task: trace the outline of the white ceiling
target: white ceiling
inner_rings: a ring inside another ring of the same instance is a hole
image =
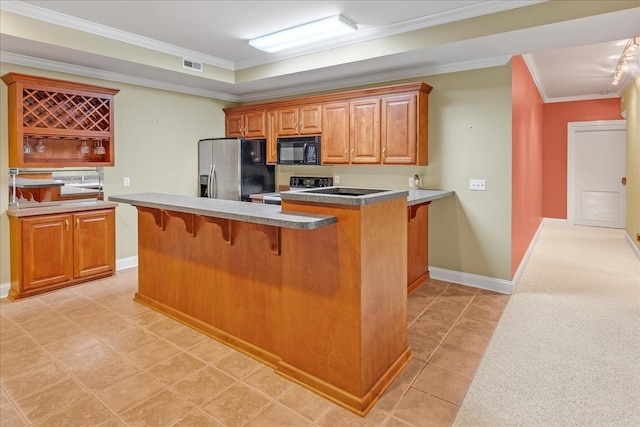
[[[149,55],[130,56],[91,48],[88,43],[63,42],[53,35],[47,40],[0,28],[0,60],[9,62],[238,101],[248,101],[281,96],[506,64],[513,55],[523,55],[544,99],[548,102],[620,96],[629,78],[616,87],[611,84],[612,73],[628,38],[640,35],[640,0],[629,1],[630,9],[542,25],[500,23],[506,28],[473,33],[472,25],[453,27],[457,34],[430,32],[430,40],[414,32],[426,28],[437,29],[463,20],[526,7],[539,7],[544,1],[171,1],[102,1],[4,1],[0,3],[2,13],[18,14],[63,27],[69,27],[104,39],[122,41],[122,53],[130,46],[173,56],[181,66],[158,66]],[[360,26],[356,36],[295,52],[269,55],[252,47],[246,41],[257,36],[340,13]],[[205,73],[181,69],[182,57],[204,63]],[[589,2],[555,0],[574,8]]]

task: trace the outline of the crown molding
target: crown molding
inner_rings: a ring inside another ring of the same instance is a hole
[[[138,77],[91,68],[16,54],[8,52],[0,51],[0,61],[17,65],[25,66],[93,78],[146,87],[199,96],[234,102],[241,102],[241,98],[235,95],[220,92],[201,89],[183,85],[174,84]]]
[[[467,6],[386,26],[373,28],[359,31],[352,35],[342,38],[337,42],[320,43],[301,49],[279,54],[265,55],[254,60],[241,61],[237,63],[148,38],[89,21],[81,19],[15,0],[7,1],[3,0],[0,4],[0,9],[50,23],[82,31],[126,43],[193,60],[229,70],[239,70],[295,57],[331,48],[335,48],[355,43],[445,24],[457,21],[546,2],[547,0],[504,1],[494,0],[480,2]]]
[[[159,41],[82,19],[63,14],[19,1],[2,1],[0,4],[0,10],[19,14],[24,16],[96,35],[114,40],[189,59],[204,63],[228,70],[235,70],[233,62]]]

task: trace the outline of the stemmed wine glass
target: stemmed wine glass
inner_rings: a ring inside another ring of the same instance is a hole
[[[25,138],[25,143],[23,149],[24,154],[30,154],[33,152],[32,147],[29,143],[29,139],[27,138]]]
[[[101,139],[94,147],[94,154],[102,155],[106,154],[106,151],[103,145],[103,143]]]
[[[81,145],[82,146],[78,147],[79,151],[83,154],[85,154],[89,153],[90,149],[86,144],[86,141],[84,140],[82,140]]]

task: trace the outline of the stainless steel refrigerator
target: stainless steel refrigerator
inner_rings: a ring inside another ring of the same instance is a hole
[[[266,139],[249,140],[237,138],[211,138],[198,141],[199,157],[199,168],[200,196],[221,199],[250,201],[250,195],[275,191],[275,166],[266,164]]]

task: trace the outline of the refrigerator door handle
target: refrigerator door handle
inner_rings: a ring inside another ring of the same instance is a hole
[[[211,164],[209,170],[207,185],[207,196],[208,198],[212,198],[212,184],[213,168],[213,164]]]
[[[211,180],[212,183],[211,187],[211,198],[217,199],[217,182],[215,169],[215,165],[212,165],[212,169]]]

